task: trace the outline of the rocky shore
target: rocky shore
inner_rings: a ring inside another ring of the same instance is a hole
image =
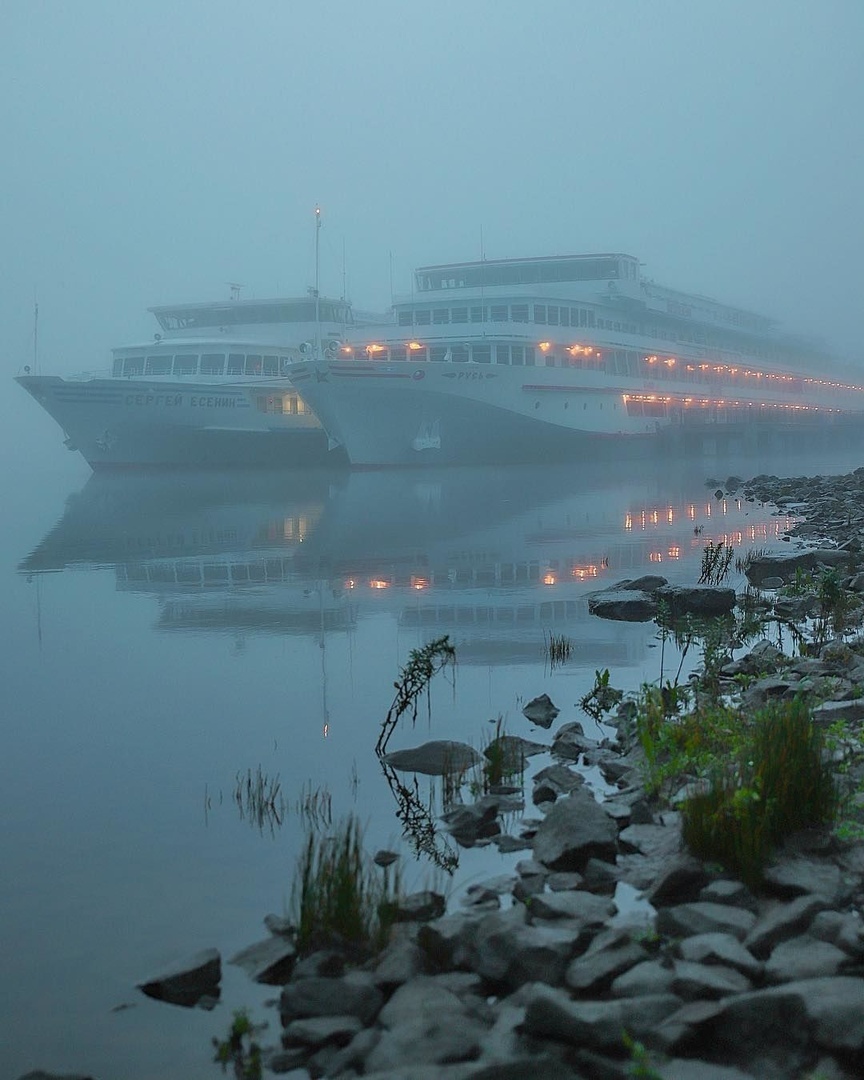
[[[551,701],[546,744],[509,737],[513,753],[551,752],[554,764],[530,775],[532,807],[514,816],[513,792],[495,789],[444,824],[464,847],[486,842],[523,855],[512,871],[469,889],[458,910],[445,912],[443,898],[424,892],[403,899],[389,943],[376,957],[359,964],[334,947],[298,959],[292,928],[272,915],[266,921],[270,936],[234,958],[257,981],[281,987],[277,1004],[282,1032],[261,1034],[263,1071],[293,1078],[362,1076],[390,1080],[623,1080],[634,1077],[650,1080],[854,1080],[864,1074],[864,844],[825,827],[796,833],[778,850],[757,890],[686,851],[676,802],[647,797],[640,750],[627,735],[627,702],[617,712],[619,737],[594,742],[576,722],[554,728]],[[864,590],[864,468],[846,477],[764,478],[718,482],[718,492],[775,505],[801,519],[789,532],[789,555],[756,553],[744,566],[751,587],[737,599],[776,624],[796,625],[801,633],[787,651],[764,638],[725,657],[719,671],[722,693],[749,708],[806,695],[818,725],[842,725],[843,737],[834,743],[834,766],[848,784],[860,770],[864,713],[864,637],[858,636]],[[185,972],[166,973],[175,991],[188,996],[219,984],[218,956],[206,954]],[[614,792],[597,799],[579,769],[595,765]],[[664,586],[643,581],[637,590],[649,598]],[[728,589],[717,602],[728,610]]]

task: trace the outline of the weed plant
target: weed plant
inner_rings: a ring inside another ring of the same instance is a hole
[[[827,757],[824,736],[814,724],[807,703],[798,698],[759,710],[744,737],[723,759],[718,753],[708,773],[709,789],[685,802],[682,821],[683,838],[695,855],[720,862],[735,872],[751,887],[759,886],[771,849],[787,836],[803,828],[833,823],[840,808],[840,792]]]
[[[234,1012],[227,1039],[221,1040],[214,1037],[212,1041],[216,1052],[214,1060],[221,1065],[224,1073],[230,1064],[236,1080],[262,1080],[262,1059],[261,1048],[255,1037],[267,1025],[253,1025],[245,1008]]]
[[[624,696],[622,691],[610,685],[610,670],[606,668],[601,671],[599,669],[595,670],[595,679],[593,687],[580,700],[580,707],[599,724],[603,715],[609,712],[619,704]]]
[[[450,644],[449,634],[428,643],[419,649],[410,650],[408,663],[401,670],[399,679],[394,685],[397,693],[383,722],[376,746],[376,754],[383,755],[390,737],[402,716],[410,710],[412,723],[416,721],[419,697],[425,692],[428,698],[430,682],[436,673],[449,667],[455,666],[456,659],[455,648]]]
[[[569,637],[563,634],[556,635],[551,633],[546,641],[546,654],[549,660],[551,670],[569,660],[572,649],[572,643]]]
[[[401,885],[398,873],[386,881],[364,851],[362,831],[356,817],[351,815],[327,835],[311,829],[301,855],[292,893],[292,902],[296,916],[298,952],[302,955],[327,946],[346,946],[359,956],[369,955],[383,946],[392,923]]]
[[[705,584],[714,586],[718,585],[724,580],[728,573],[734,557],[734,548],[730,545],[725,545],[721,542],[715,543],[709,539],[703,552],[699,584]]]

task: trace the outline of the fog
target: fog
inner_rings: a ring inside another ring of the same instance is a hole
[[[0,9],[0,128],[4,163],[0,175],[0,331],[4,369],[10,378],[33,354],[33,304],[38,302],[41,370],[64,372],[103,366],[112,345],[151,336],[154,326],[145,308],[163,302],[228,298],[228,282],[243,283],[243,298],[302,293],[314,280],[314,204],[322,206],[321,288],[377,310],[408,289],[416,265],[479,258],[613,251],[636,254],[656,281],[752,308],[860,360],[856,316],[864,288],[861,198],[864,182],[862,138],[864,8],[858,0],[727,0],[723,5],[672,0],[606,4],[576,0],[442,0],[424,5],[399,0],[291,2],[200,0],[138,2],[5,0]]]

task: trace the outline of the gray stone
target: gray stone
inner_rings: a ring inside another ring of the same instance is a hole
[[[709,964],[683,960],[675,962],[671,990],[686,1000],[709,998],[714,999],[721,998],[731,994],[743,993],[751,989],[750,979],[739,971],[719,964]]]
[[[254,981],[269,985],[284,985],[290,978],[297,956],[293,942],[283,937],[270,937],[247,947],[233,956],[228,962],[233,965],[241,967]]]
[[[544,693],[528,702],[522,709],[522,713],[530,722],[547,729],[551,726],[560,711],[552,702],[548,695]]]
[[[446,775],[450,773],[465,771],[481,763],[483,758],[475,749],[466,744],[448,740],[429,741],[418,747],[390,752],[384,755],[385,762],[397,771],[420,773],[426,775]]]
[[[555,870],[581,870],[590,857],[599,857],[613,862],[617,849],[617,828],[614,821],[603,810],[590,792],[581,788],[575,790],[566,798],[556,802],[534,835],[534,855],[537,860]]]
[[[700,891],[709,879],[703,862],[686,853],[681,853],[670,860],[645,897],[655,908],[689,902],[694,902],[700,899]]]
[[[843,913],[835,911],[824,911],[817,914],[810,925],[809,932],[815,938],[834,944],[850,956],[857,958],[864,957],[864,926],[860,917],[852,913]]]
[[[655,592],[654,599],[666,606],[673,617],[688,614],[710,617],[730,613],[735,606],[736,598],[735,590],[731,588],[705,585],[688,586],[678,585],[666,585]]]
[[[301,1045],[315,1048],[332,1043],[342,1046],[347,1045],[359,1032],[363,1026],[355,1015],[328,1015],[293,1020],[285,1028],[282,1035],[283,1045],[287,1048]]]
[[[828,905],[842,905],[850,898],[852,890],[844,880],[840,869],[836,863],[802,857],[786,858],[767,868],[764,874],[764,882],[766,889],[781,897],[790,898],[807,894],[818,896]]]
[[[572,960],[565,971],[565,982],[571,989],[586,994],[603,994],[615,978],[641,963],[649,959],[648,953],[641,945],[631,940],[626,940],[616,946],[593,951],[589,949],[586,953]]]
[[[674,971],[670,966],[659,960],[648,959],[630,968],[613,980],[609,991],[616,997],[632,997],[672,993],[672,986],[674,979]]]
[[[673,937],[682,937],[713,932],[730,933],[742,941],[756,924],[756,916],[751,912],[726,905],[700,901],[693,903],[662,908],[658,911],[655,924],[658,932]]]
[[[755,913],[758,909],[758,902],[750,890],[743,882],[727,879],[719,879],[708,884],[700,892],[698,899],[703,901],[730,905],[744,908]]]
[[[579,929],[528,925],[520,923],[518,915],[506,911],[487,916],[478,927],[473,944],[472,969],[489,981],[502,984],[513,990],[526,982],[540,981],[555,985],[562,984],[568,963],[580,946]]]
[[[560,891],[536,895],[532,898],[528,908],[530,918],[549,919],[569,918],[574,919],[587,926],[599,926],[616,913],[617,907],[613,901],[584,891]]]
[[[736,937],[728,933],[711,932],[698,934],[685,938],[677,944],[676,950],[683,960],[707,964],[718,964],[733,968],[751,979],[759,979],[763,971],[763,964],[752,955]]]
[[[737,1067],[714,1064],[696,1059],[674,1059],[655,1066],[655,1072],[660,1080],[760,1080],[751,1073],[743,1071]]]
[[[204,1002],[211,1008],[219,996],[219,983],[221,979],[221,958],[217,949],[211,947],[169,968],[138,986],[149,997],[172,1004],[188,1007]]]
[[[601,618],[618,621],[648,622],[656,616],[659,605],[652,595],[641,591],[616,590],[597,592],[588,598],[588,612]]]
[[[377,1015],[384,1001],[383,995],[376,985],[371,973],[351,972],[343,978],[310,977],[294,981],[283,988],[280,999],[280,1016],[284,1026],[296,1019],[330,1016],[356,1016],[365,1027],[371,1024]]]
[[[443,915],[446,907],[446,902],[443,895],[429,891],[423,891],[406,896],[398,901],[395,910],[395,918],[397,922],[428,922]]]
[[[829,942],[821,941],[805,935],[778,944],[765,964],[765,977],[767,982],[777,984],[812,978],[836,976],[844,964],[848,964],[850,958],[842,950]]]
[[[760,916],[743,939],[746,947],[759,959],[766,959],[773,950],[780,942],[793,938],[806,930],[817,913],[826,908],[825,902],[817,897],[806,895],[787,903],[778,903]]]
[[[681,1000],[673,994],[652,995],[633,998],[619,998],[606,1001],[574,1001],[563,991],[535,984],[526,995],[525,1033],[531,1037],[553,1039],[576,1046],[620,1056],[622,1052],[622,1031],[626,1031],[635,1039],[650,1041],[658,1024],[678,1009]]]

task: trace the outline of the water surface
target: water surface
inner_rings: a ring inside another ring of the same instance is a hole
[[[353,811],[365,822],[367,848],[392,847],[404,854],[408,885],[443,889],[455,903],[466,884],[505,871],[519,856],[501,857],[493,847],[460,852],[460,865],[451,879],[412,852],[372,749],[399,670],[413,648],[448,633],[458,654],[455,685],[442,678],[432,688],[431,715],[395,732],[392,749],[442,737],[484,745],[497,718],[513,733],[547,739],[521,716],[522,704],[546,691],[562,711],[558,723],[585,718],[576,704],[606,666],[615,685],[630,688],[661,676],[656,625],[605,622],[587,615],[587,593],[624,578],[655,571],[674,581],[695,582],[706,540],[730,543],[737,549],[779,547],[786,520],[767,507],[715,496],[708,477],[847,471],[861,460],[841,451],[793,460],[657,460],[549,468],[96,477],[59,446],[55,432],[35,420],[2,483],[8,526],[3,532],[4,752],[0,758],[2,812],[0,930],[6,991],[0,1024],[4,1077],[38,1068],[133,1079],[214,1077],[209,1039],[226,1032],[232,1009],[248,1005],[256,1019],[277,1017],[261,1003],[272,995],[226,964],[221,1004],[211,1013],[168,1006],[142,997],[134,985],[170,961],[214,945],[225,958],[263,935],[262,916],[289,909],[292,871],[305,826],[298,806],[310,792],[329,797],[334,818]],[[259,770],[281,783],[282,822],[255,823],[233,801],[238,776]],[[572,641],[571,660],[550,671],[544,646],[553,632]]]

